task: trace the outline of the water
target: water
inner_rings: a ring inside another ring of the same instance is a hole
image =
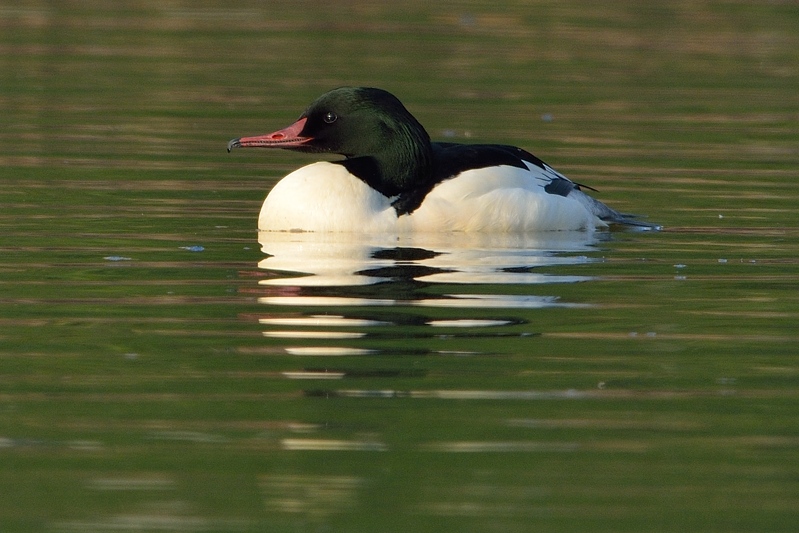
[[[0,198],[0,523],[1,531],[793,531],[797,520],[799,247],[796,129],[798,31],[788,3],[633,6],[621,3],[508,4],[500,14],[492,4],[219,4],[131,6],[123,12],[101,3],[51,5],[31,1],[0,6],[0,100],[3,110]],[[282,128],[320,93],[342,83],[376,84],[396,92],[437,138],[521,144],[576,180],[598,188],[601,200],[664,225],[664,230],[513,236],[324,237],[256,234],[258,208],[270,186],[310,156],[272,152],[224,153],[229,138]]]

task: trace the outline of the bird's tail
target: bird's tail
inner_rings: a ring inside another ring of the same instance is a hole
[[[610,224],[618,224],[637,228],[641,230],[652,230],[657,231],[662,229],[661,225],[655,224],[641,220],[639,215],[621,213],[615,210],[598,200],[584,193],[578,189],[576,189],[569,193],[569,197],[573,197],[579,201],[592,213],[605,223]]]

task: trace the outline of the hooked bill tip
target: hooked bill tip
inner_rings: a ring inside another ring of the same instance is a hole
[[[227,145],[227,152],[230,153],[233,148],[237,148],[241,146],[240,142],[240,138],[235,138],[237,139],[232,139]]]

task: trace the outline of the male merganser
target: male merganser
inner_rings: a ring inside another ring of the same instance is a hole
[[[463,232],[522,232],[564,230],[593,230],[611,223],[648,226],[614,210],[583,192],[582,188],[590,188],[573,182],[527,151],[508,145],[431,142],[427,132],[395,96],[382,89],[343,87],[328,92],[311,104],[295,123],[281,130],[265,135],[232,139],[227,151],[237,147],[281,148],[305,152],[341,154],[345,160],[313,163],[290,173],[276,184],[265,200],[259,216],[259,229],[269,231],[355,232],[394,233],[458,231]]]

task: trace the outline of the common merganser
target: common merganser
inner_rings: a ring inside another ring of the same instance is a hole
[[[405,233],[412,232],[523,232],[565,230],[592,230],[613,223],[652,227],[614,210],[583,192],[583,188],[595,190],[570,180],[532,154],[520,148],[504,145],[433,142],[424,128],[393,94],[378,88],[341,87],[324,94],[311,104],[294,124],[273,133],[230,140],[227,152],[238,147],[280,148],[304,152],[341,154],[344,160],[312,163],[289,174],[278,182],[265,199],[259,217],[259,230],[278,231]]]

